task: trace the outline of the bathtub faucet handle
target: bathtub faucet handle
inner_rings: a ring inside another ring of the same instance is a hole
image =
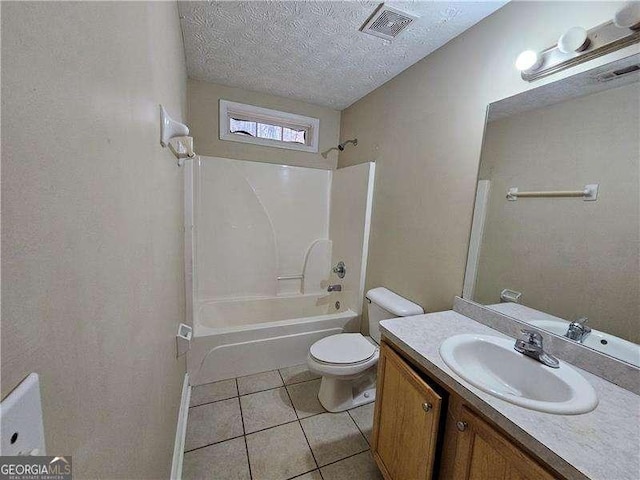
[[[327,289],[328,292],[341,292],[342,290],[342,285],[338,284],[334,285],[329,285]]]
[[[346,274],[346,267],[344,262],[339,260],[338,264],[331,270],[340,278],[344,278]]]

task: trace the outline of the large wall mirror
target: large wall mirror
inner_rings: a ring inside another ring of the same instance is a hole
[[[487,118],[463,297],[510,316],[640,367],[640,194],[640,55],[634,55],[605,66],[537,88],[490,105]]]

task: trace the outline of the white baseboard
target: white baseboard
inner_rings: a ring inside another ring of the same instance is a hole
[[[189,407],[191,391],[191,387],[189,384],[189,375],[187,372],[184,378],[179,413],[175,438],[171,472],[171,480],[181,480],[184,453],[184,449]]]

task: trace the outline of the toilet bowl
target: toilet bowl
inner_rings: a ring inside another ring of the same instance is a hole
[[[370,337],[366,337],[359,333],[343,333],[329,336],[315,342],[310,348],[307,360],[308,369],[322,376],[318,399],[325,409],[331,412],[339,412],[375,401],[375,384],[376,368],[379,356],[379,347],[380,337],[379,322],[386,319],[420,314],[424,313],[423,308],[383,287],[378,287],[367,292]]]

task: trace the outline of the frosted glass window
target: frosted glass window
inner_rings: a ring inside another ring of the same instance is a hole
[[[253,121],[249,121],[232,118],[230,118],[230,132],[232,133],[248,135],[256,137],[257,132],[257,123]]]
[[[306,146],[306,135],[307,131],[303,129],[296,129],[273,124],[241,119],[230,117],[229,122],[230,133],[249,136],[278,141],[299,143]]]
[[[262,123],[258,123],[258,137],[261,138],[269,139],[273,140],[282,141],[282,131],[284,129],[280,126],[269,124]]]
[[[293,142],[302,144],[306,144],[306,130],[296,130],[289,128],[285,127],[283,130],[283,136],[282,140],[286,142]]]
[[[220,100],[220,139],[304,151],[318,153],[319,120],[311,117],[306,117],[292,113],[267,109],[255,106]]]

